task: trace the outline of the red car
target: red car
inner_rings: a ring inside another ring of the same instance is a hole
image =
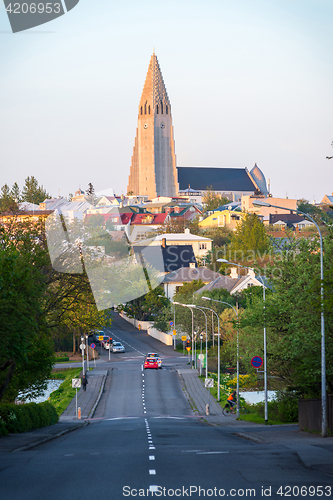
[[[146,358],[145,362],[144,363],[144,369],[150,368],[153,369],[157,369],[157,371],[159,367],[158,364],[158,360],[155,358]]]

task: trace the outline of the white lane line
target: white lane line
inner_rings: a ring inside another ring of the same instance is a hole
[[[186,453],[190,453],[195,452],[195,453],[203,451],[201,450],[182,450],[182,452]]]
[[[141,365],[141,371],[143,371],[143,365]]]
[[[153,446],[149,446],[149,450],[155,450],[155,447]]]
[[[150,475],[156,475],[156,470],[152,469],[150,469],[149,472]]]
[[[183,417],[169,416],[154,416],[156,417],[152,417],[150,418],[159,419],[172,419],[183,420],[187,418]]]
[[[151,444],[152,446],[153,442],[152,440],[148,440],[148,444]]]
[[[227,454],[230,452],[228,451],[211,451],[209,452],[198,452],[195,454],[201,454],[199,455],[204,454]]]
[[[115,420],[131,419],[135,419],[140,417],[115,417],[111,418],[105,419],[110,421]]]
[[[155,460],[155,456],[154,455],[150,455],[149,458],[149,460]]]

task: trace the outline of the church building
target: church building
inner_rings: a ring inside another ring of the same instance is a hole
[[[178,188],[175,149],[170,102],[156,55],[154,52],[151,58],[139,106],[138,122],[127,191],[128,194],[147,195],[151,199],[161,196],[175,197],[178,193]]]
[[[262,194],[266,196],[270,193],[266,185],[265,176],[256,164],[250,172],[247,168],[197,167],[181,167],[176,165],[175,146],[170,102],[156,55],[152,53],[139,106],[137,127],[127,191],[129,195],[147,196],[150,200],[159,197],[176,197],[180,195],[187,195],[189,189],[203,195],[209,188],[235,201],[240,200],[242,195]]]

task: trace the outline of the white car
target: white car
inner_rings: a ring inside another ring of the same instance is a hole
[[[114,353],[121,352],[125,352],[125,347],[119,342],[113,342],[111,349],[111,352]]]
[[[147,358],[155,358],[157,359],[158,367],[159,368],[161,369],[162,367],[162,360],[158,354],[159,353],[148,353],[146,357]]]

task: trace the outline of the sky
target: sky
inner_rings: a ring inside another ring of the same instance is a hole
[[[151,55],[154,47],[171,103],[177,166],[204,166],[252,168],[256,162],[270,183],[273,196],[320,201],[333,191],[333,161],[325,158],[333,154],[333,63],[333,0],[144,0],[100,1],[80,0],[75,8],[52,22],[18,33],[12,34],[4,3],[0,1],[0,185],[18,183],[21,188],[27,176],[33,175],[52,196],[68,196],[80,187],[85,191],[90,181],[98,192],[112,187],[117,194],[126,193],[136,130],[139,103]]]

